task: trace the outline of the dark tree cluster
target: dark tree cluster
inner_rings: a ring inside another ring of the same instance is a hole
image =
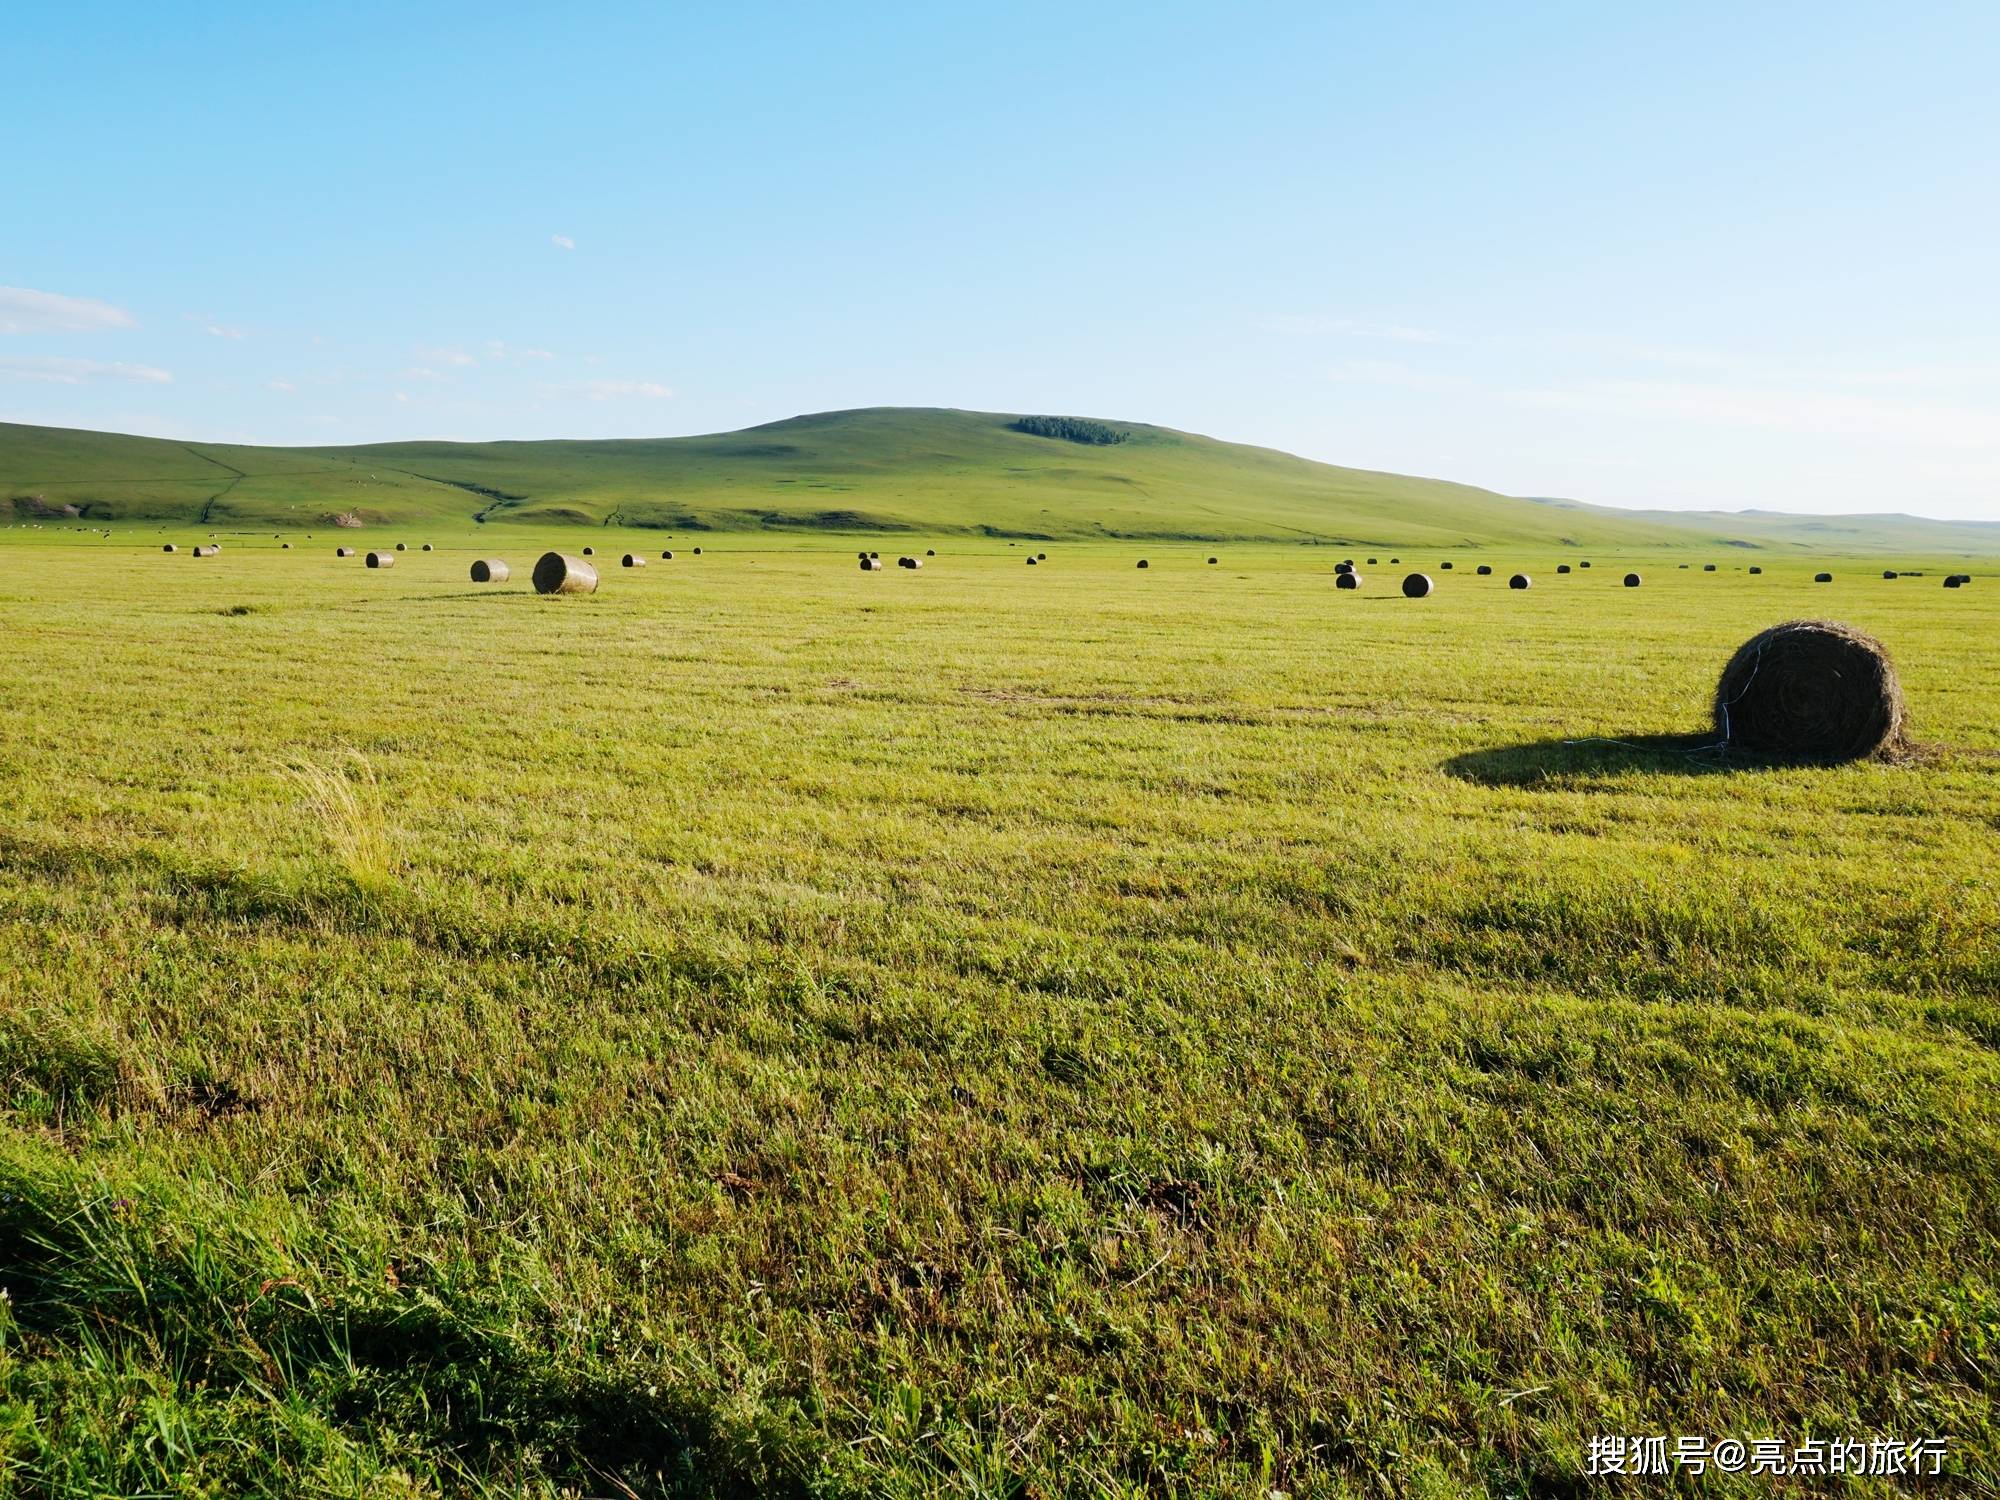
[[[1090,445],[1112,445],[1126,441],[1131,434],[1099,421],[1081,418],[1052,416],[1025,416],[1011,423],[1011,429],[1031,435]]]

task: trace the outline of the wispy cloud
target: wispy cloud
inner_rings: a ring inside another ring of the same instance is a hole
[[[1436,344],[1448,342],[1447,336],[1439,331],[1392,322],[1377,322],[1345,316],[1321,314],[1282,314],[1263,318],[1258,325],[1265,331],[1293,337],[1349,337],[1415,344]]]
[[[420,358],[433,365],[441,364],[456,367],[467,367],[476,365],[478,361],[476,357],[463,349],[455,348],[418,348],[417,353]]]
[[[114,380],[159,384],[170,383],[173,378],[169,371],[146,365],[51,357],[25,356],[21,357],[0,357],[0,377],[60,384],[75,385],[101,380]]]
[[[576,243],[573,237],[558,233],[551,236],[551,243],[555,246],[566,251],[575,251]]]
[[[297,391],[297,385],[292,381],[281,379],[275,379],[267,382],[267,389],[282,393],[291,393]]]
[[[205,330],[210,336],[230,340],[242,340],[245,336],[244,329],[210,322],[205,325]]]
[[[426,380],[436,380],[444,378],[436,371],[427,367],[418,366],[407,368],[401,372],[403,378]]]
[[[125,310],[101,301],[24,288],[0,287],[0,334],[23,334],[65,332],[88,332],[133,327],[136,320]]]

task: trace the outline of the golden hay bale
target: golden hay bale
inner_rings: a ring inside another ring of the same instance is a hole
[[[1488,576],[1492,574],[1493,570],[1490,565],[1481,564],[1476,567],[1476,574],[1479,576]]]
[[[164,545],[162,549],[164,553],[174,553],[178,550],[175,544],[169,543]]]
[[[433,545],[429,543],[422,544],[421,550],[425,552],[430,552],[434,550]]]
[[[1413,573],[1406,576],[1401,585],[1404,596],[1410,598],[1426,598],[1432,591],[1434,586],[1431,578],[1420,573]]]
[[[1518,573],[1511,576],[1508,582],[1509,588],[1515,590],[1526,590],[1532,586],[1532,581],[1529,575]]]
[[[1025,564],[1028,566],[1037,566],[1038,560],[1035,556],[1031,555],[1025,558]]]
[[[355,549],[347,547],[337,547],[336,552],[336,556],[342,558],[355,556]]]
[[[1628,588],[1635,588],[1641,586],[1642,579],[1640,574],[1635,572],[1624,575],[1623,585]]]
[[[1352,571],[1336,574],[1335,585],[1338,589],[1348,590],[1358,589],[1362,581],[1361,576]]]
[[[543,594],[595,593],[599,580],[595,567],[583,559],[552,551],[541,556],[533,570],[532,581],[537,592]]]
[[[1822,572],[1815,575],[1814,581],[1817,583],[1829,583],[1833,581],[1833,575],[1829,572]]]
[[[481,559],[473,562],[470,571],[471,582],[480,583],[505,583],[510,577],[510,567],[505,561],[496,559]]]
[[[396,560],[394,553],[381,551],[370,551],[365,558],[365,565],[371,569],[384,569],[392,567]]]
[[[1715,722],[1724,746],[1795,761],[1830,764],[1872,757],[1890,758],[1905,748],[1905,705],[1890,658],[1880,642],[1851,626],[1828,620],[1796,620],[1777,625],[1753,637],[1735,653],[1723,671],[1715,694]]]
[[[623,555],[621,565],[626,568],[641,568],[647,566],[648,561],[643,555],[634,553],[627,553]]]
[[[859,567],[861,571],[881,571],[883,566],[879,558],[871,557],[865,557],[859,560]]]

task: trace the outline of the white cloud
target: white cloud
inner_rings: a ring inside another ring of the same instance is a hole
[[[0,333],[8,334],[98,331],[135,326],[135,320],[128,312],[105,302],[24,288],[0,287]]]
[[[661,399],[671,398],[674,394],[671,389],[657,382],[599,379],[582,382],[573,388],[588,399],[596,401],[628,398]]]
[[[296,383],[278,378],[267,382],[267,388],[275,392],[288,393],[295,392],[297,388]]]
[[[410,398],[406,392],[398,391],[394,393],[394,399],[399,403],[408,403]]]
[[[1447,336],[1438,331],[1396,323],[1379,323],[1342,316],[1315,314],[1283,314],[1261,319],[1260,326],[1266,331],[1290,336],[1311,337],[1335,336],[1363,338],[1415,344],[1435,344],[1448,342]]]
[[[438,372],[427,367],[409,367],[401,372],[405,378],[428,380],[436,380],[444,378]]]
[[[566,251],[573,251],[576,247],[576,243],[572,237],[564,234],[552,234],[551,239],[552,244]]]
[[[1761,385],[1621,379],[1606,379],[1562,387],[1507,392],[1508,399],[1521,405],[1599,414],[1648,416],[1711,426],[1775,429],[1846,438],[1863,437],[1930,448],[2000,450],[2000,412],[1957,404],[1902,401],[1848,392]]]
[[[170,383],[173,377],[168,371],[145,365],[50,357],[0,357],[0,377],[74,385],[96,380],[120,380],[144,383]]]
[[[417,350],[419,357],[433,364],[440,364],[458,367],[475,366],[478,362],[475,356],[461,349],[453,348],[421,348]]]
[[[244,329],[213,323],[207,323],[206,331],[210,336],[231,340],[240,340],[245,337]]]
[[[535,348],[518,350],[519,356],[524,359],[541,360],[548,360],[554,358],[552,351]]]

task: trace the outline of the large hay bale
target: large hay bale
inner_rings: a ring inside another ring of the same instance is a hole
[[[1833,580],[1833,575],[1829,572],[1821,572],[1815,575],[1814,581],[1817,583],[1831,583]]]
[[[1428,576],[1420,573],[1413,573],[1406,576],[1401,585],[1402,592],[1406,598],[1425,598],[1433,591],[1433,581]]]
[[[220,548],[213,545],[196,545],[191,555],[197,558],[203,558],[215,556],[219,553]]]
[[[511,570],[505,561],[496,559],[481,559],[473,562],[470,571],[471,580],[476,583],[503,583],[509,580]]]
[[[1513,590],[1528,590],[1532,585],[1532,580],[1529,575],[1518,573],[1511,576],[1508,581],[1508,587]]]
[[[1753,637],[1734,654],[1720,677],[1715,696],[1715,724],[1725,748],[1738,748],[1783,759],[1827,764],[1892,755],[1904,747],[1905,706],[1887,650],[1875,639],[1851,626],[1829,620],[1796,620],[1777,625]]]
[[[1623,581],[1623,586],[1629,588],[1641,587],[1642,582],[1642,576],[1636,572],[1625,574]]]
[[[391,567],[395,564],[396,558],[394,552],[378,551],[370,551],[365,558],[366,567],[373,569],[386,569]]]
[[[859,560],[859,570],[864,571],[882,571],[882,564],[879,558],[865,557]]]
[[[355,549],[347,547],[337,547],[336,552],[336,556],[342,558],[351,557],[355,555]]]
[[[1362,581],[1361,576],[1354,572],[1350,571],[1343,573],[1337,574],[1335,582],[1337,588],[1345,590],[1359,589]]]
[[[1476,567],[1475,571],[1477,576],[1489,576],[1493,573],[1493,569],[1491,565],[1481,564]]]
[[[648,561],[643,555],[635,553],[627,553],[623,555],[621,565],[626,568],[641,568],[647,566]]]
[[[543,555],[537,562],[532,575],[532,582],[537,592],[543,594],[595,593],[599,580],[595,566],[583,559],[552,551]]]

